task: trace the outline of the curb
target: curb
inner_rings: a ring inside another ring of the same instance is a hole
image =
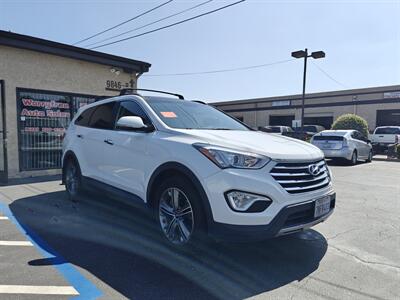
[[[396,162],[400,162],[400,159],[390,158],[373,158],[373,161],[383,161]]]

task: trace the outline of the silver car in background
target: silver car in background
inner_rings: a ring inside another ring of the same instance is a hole
[[[350,164],[355,165],[358,160],[364,160],[371,163],[373,154],[371,142],[360,132],[355,130],[325,130],[318,133],[311,138],[311,143],[319,148],[324,152],[325,158],[340,159],[346,159]]]

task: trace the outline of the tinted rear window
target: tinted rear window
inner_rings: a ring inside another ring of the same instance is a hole
[[[378,128],[377,130],[376,128],[375,134],[400,134],[400,128]]]
[[[313,138],[314,140],[318,140],[322,141],[320,140],[336,141],[342,141],[343,139],[343,137],[341,136],[314,136]]]
[[[112,129],[114,124],[114,113],[113,115],[114,102],[110,102],[97,106],[92,115],[90,119],[89,126],[93,128],[104,129]]]
[[[82,112],[77,118],[75,122],[76,125],[83,126],[88,126],[90,118],[92,114],[96,107],[91,107],[93,108],[89,108]]]

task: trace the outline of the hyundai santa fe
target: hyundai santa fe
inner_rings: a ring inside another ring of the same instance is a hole
[[[84,190],[90,187],[101,190],[133,203],[141,204],[151,210],[159,225],[160,233],[175,246],[194,242],[202,232],[218,240],[235,241],[256,241],[301,231],[325,220],[332,214],[335,206],[335,194],[332,188],[331,174],[320,149],[306,142],[253,130],[244,124],[210,105],[197,101],[190,101],[180,98],[138,95],[136,89],[113,98],[101,100],[81,108],[71,122],[64,138],[62,163],[63,181],[70,199],[77,199]]]

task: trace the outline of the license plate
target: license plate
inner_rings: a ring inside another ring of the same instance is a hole
[[[330,203],[331,199],[330,196],[327,196],[316,200],[315,203],[314,217],[316,218],[325,214],[329,212],[330,208]]]

